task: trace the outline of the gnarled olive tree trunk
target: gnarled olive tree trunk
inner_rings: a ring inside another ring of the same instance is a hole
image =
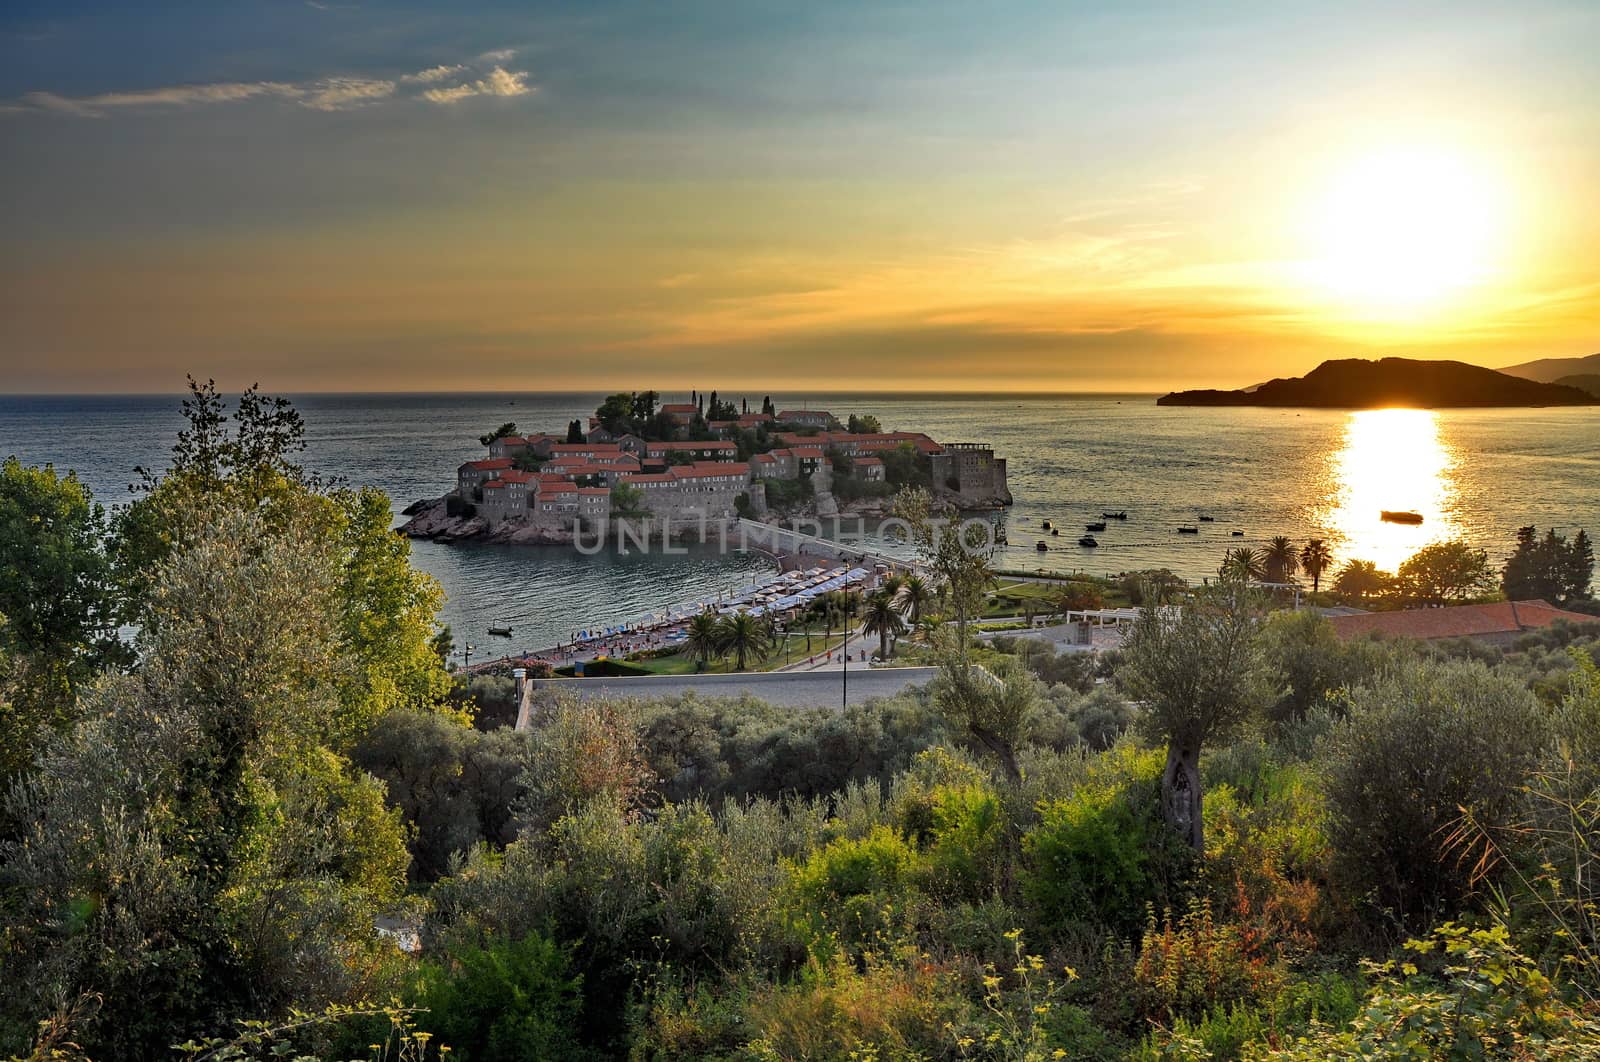
[[[1169,745],[1167,761],[1162,777],[1161,801],[1165,820],[1197,854],[1204,854],[1204,839],[1201,786],[1199,768],[1199,746],[1187,747],[1175,743]]]

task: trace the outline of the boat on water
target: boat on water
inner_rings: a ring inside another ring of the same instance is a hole
[[[1181,534],[1198,534],[1199,530],[1197,526],[1179,526],[1176,531]]]
[[[1379,517],[1384,522],[1414,525],[1420,525],[1424,519],[1422,515],[1413,511],[1398,511],[1382,510]]]
[[[1127,512],[1125,511],[1107,512],[1102,512],[1102,518],[1106,519],[1127,520],[1128,516]]]
[[[1047,543],[1041,539],[1036,545],[1036,550],[1040,552],[1046,552],[1048,549]]]
[[[1078,540],[1078,544],[1083,547],[1093,548],[1099,546],[1097,541],[1092,535],[1085,535]]]
[[[1200,515],[1198,518],[1200,522],[1214,522],[1214,517],[1209,515]]]
[[[1052,523],[1048,520],[1044,520],[1041,525],[1043,529],[1048,530],[1052,529]]]
[[[1092,533],[1097,532],[1104,532],[1107,526],[1105,522],[1089,523],[1085,525],[1085,530]]]
[[[1245,533],[1241,530],[1235,530],[1231,532],[1231,537],[1243,537]]]
[[[513,632],[511,627],[507,626],[494,626],[488,628],[488,634],[494,636],[511,638]]]
[[[1052,529],[1051,534],[1055,537],[1059,537],[1060,533],[1059,529]]]

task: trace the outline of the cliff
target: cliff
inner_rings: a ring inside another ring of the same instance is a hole
[[[1251,391],[1197,390],[1170,393],[1157,400],[1160,406],[1245,406],[1356,409],[1394,407],[1450,408],[1590,405],[1600,403],[1600,399],[1579,388],[1539,382],[1460,362],[1385,358],[1377,361],[1350,359],[1326,361],[1304,377],[1272,380]]]

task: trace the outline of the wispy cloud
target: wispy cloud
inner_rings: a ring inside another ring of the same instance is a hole
[[[374,104],[394,97],[400,84],[434,85],[417,97],[433,103],[452,103],[475,96],[519,97],[532,91],[526,71],[510,72],[497,64],[487,69],[464,64],[441,64],[398,77],[336,76],[298,82],[264,81],[185,84],[75,96],[45,91],[31,92],[11,101],[0,101],[0,113],[50,112],[88,118],[102,118],[109,112],[126,109],[175,108],[233,103],[255,99],[280,99],[315,111],[343,111]],[[515,55],[510,49],[489,53],[485,57]],[[461,78],[459,85],[443,84]]]
[[[527,94],[533,90],[527,83],[528,71],[512,72],[496,65],[483,78],[447,87],[431,89],[421,94],[421,98],[436,104],[452,104],[474,96],[514,97]]]
[[[403,77],[402,80],[409,82],[424,83],[433,83],[450,78],[466,70],[465,64],[445,65],[441,64]]]

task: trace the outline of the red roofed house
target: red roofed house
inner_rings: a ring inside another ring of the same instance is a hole
[[[1559,609],[1540,599],[1368,613],[1328,617],[1333,629],[1342,640],[1350,640],[1373,633],[1426,640],[1469,637],[1501,645],[1508,644],[1522,633],[1547,627],[1558,621],[1573,623],[1600,623],[1600,618]]]
[[[509,458],[475,460],[467,462],[458,467],[458,489],[463,498],[472,499],[478,487],[486,481],[497,478],[500,474],[513,468],[513,461]]]
[[[679,403],[675,404],[664,404],[659,407],[659,412],[669,415],[678,423],[687,423],[693,419],[696,414],[700,412],[698,405],[691,403]]]
[[[873,456],[862,456],[852,459],[852,473],[853,477],[869,482],[883,482],[885,478],[885,466],[880,458]]]

